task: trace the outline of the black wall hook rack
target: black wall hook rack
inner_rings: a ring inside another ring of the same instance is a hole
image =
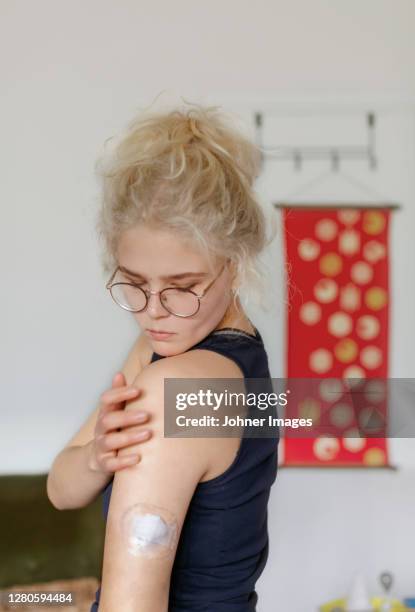
[[[280,147],[262,147],[262,134],[264,117],[262,112],[255,112],[255,120],[257,143],[261,151],[262,163],[267,159],[271,159],[281,161],[292,160],[297,171],[301,170],[304,160],[315,160],[330,159],[333,172],[339,170],[341,159],[366,159],[371,170],[377,169],[377,159],[375,149],[375,134],[376,118],[374,112],[368,112],[366,116],[367,134],[367,146],[343,146],[321,147],[315,146],[293,147],[282,146]]]

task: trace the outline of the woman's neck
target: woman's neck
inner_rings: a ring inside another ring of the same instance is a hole
[[[239,298],[237,298],[234,305],[233,299],[224,316],[214,329],[220,329],[226,327],[234,327],[242,330],[254,335],[255,334],[255,330],[246,314],[244,312],[240,302]]]

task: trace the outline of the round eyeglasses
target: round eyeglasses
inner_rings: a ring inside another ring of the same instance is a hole
[[[209,284],[200,295],[190,289],[171,287],[167,287],[160,291],[145,290],[136,284],[128,282],[112,282],[119,267],[116,268],[106,286],[115,302],[124,309],[133,312],[143,312],[147,307],[150,295],[159,295],[160,302],[167,312],[179,317],[190,317],[197,313],[200,307],[200,302],[205,296],[208,291],[219,277],[224,269],[226,264],[224,264],[219,273]]]

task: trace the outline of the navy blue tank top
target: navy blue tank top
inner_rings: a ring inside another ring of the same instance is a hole
[[[257,594],[254,586],[265,566],[268,556],[268,545],[267,506],[271,487],[277,477],[279,436],[271,438],[245,437],[241,437],[238,451],[231,465],[217,477],[198,483],[188,509],[180,536],[171,575],[168,612],[256,612]],[[267,354],[259,331],[255,327],[255,336],[234,328],[227,327],[213,331],[201,341],[187,350],[205,349],[217,352],[233,360],[241,369],[245,378],[270,378]],[[112,487],[112,478],[103,491],[103,514],[107,518]],[[97,612],[100,592],[98,587],[95,600],[89,612]],[[162,358],[161,354],[153,353],[151,363]],[[250,387],[246,384],[247,393]]]

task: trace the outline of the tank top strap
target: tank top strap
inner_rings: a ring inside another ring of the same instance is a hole
[[[256,327],[254,327],[255,331],[255,336],[243,330],[233,327],[225,327],[212,331],[207,337],[220,335],[220,336],[224,335],[225,336],[236,337],[240,336],[245,337],[258,342],[263,343],[261,335]]]

